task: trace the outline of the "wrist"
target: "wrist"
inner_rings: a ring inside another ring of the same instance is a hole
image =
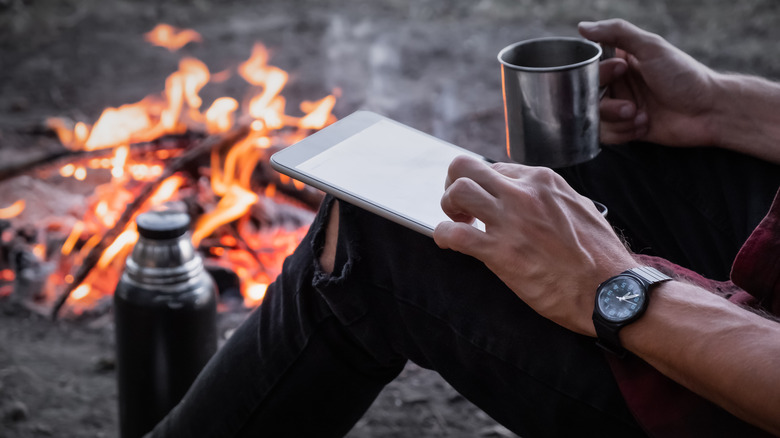
[[[780,135],[780,118],[776,107],[780,102],[780,85],[761,78],[737,74],[713,73],[713,105],[708,118],[708,128],[713,136],[712,145],[757,157],[769,161],[780,162],[780,150],[777,146]]]
[[[713,136],[712,146],[733,150],[740,134],[745,135],[741,128],[744,109],[740,109],[741,103],[746,97],[744,93],[743,77],[731,74],[713,72],[712,86],[713,94],[713,105],[708,118],[708,128]]]

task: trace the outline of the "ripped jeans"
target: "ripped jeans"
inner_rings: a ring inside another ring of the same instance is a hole
[[[438,371],[454,388],[498,421],[523,436],[559,435],[590,430],[624,436],[636,435],[638,430],[623,402],[601,351],[594,347],[593,339],[570,332],[536,314],[476,259],[438,248],[431,239],[340,201],[339,236],[334,274],[324,274],[319,265],[332,198],[327,199],[299,248],[286,260],[282,275],[269,288],[263,302],[206,367],[183,400],[155,430],[155,437],[311,436],[324,437],[344,436],[366,411],[382,388],[399,374],[407,360]]]
[[[536,314],[480,262],[468,256],[438,248],[431,239],[340,201],[339,234],[334,274],[326,274],[319,265],[332,198],[327,198],[304,240],[284,264],[283,274],[269,288],[262,304],[234,334],[205,368],[181,403],[152,432],[153,437],[342,436],[352,428],[384,386],[398,375],[408,360],[439,372],[455,389],[503,425],[522,436],[644,436],[622,398],[603,354],[592,339],[566,330]],[[610,216],[624,222],[626,237],[642,242],[655,235],[641,228],[637,235],[631,235],[631,219],[646,217],[641,227],[661,225],[674,229],[667,218],[654,219],[665,212],[695,219],[699,216],[681,210],[695,206],[709,216],[709,209],[725,205],[718,194],[704,209],[687,199],[661,191],[666,187],[685,190],[686,185],[659,179],[698,176],[679,169],[686,161],[680,159],[656,160],[661,172],[647,157],[637,162],[622,158],[623,152],[606,148],[593,163],[564,171],[578,189],[609,206]],[[732,192],[744,197],[737,185],[755,191],[750,178],[713,176]],[[694,152],[679,152],[691,156],[686,165],[694,170],[708,167]],[[607,163],[616,172],[605,173],[598,163]],[[713,236],[722,234],[718,218],[712,231]],[[734,159],[727,155],[722,162],[733,167]],[[767,169],[777,179],[777,167]],[[740,235],[731,246],[739,247]],[[637,166],[648,168],[638,173]]]

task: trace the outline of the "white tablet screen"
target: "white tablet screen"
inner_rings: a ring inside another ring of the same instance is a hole
[[[462,149],[455,148],[446,143],[404,128],[388,121],[382,120],[295,167],[299,170],[308,173],[333,185],[386,208],[406,216],[432,229],[440,222],[449,220],[440,207],[448,166],[456,156],[465,154]],[[474,224],[479,228],[484,229],[480,224]]]

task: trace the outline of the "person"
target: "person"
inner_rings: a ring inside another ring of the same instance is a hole
[[[617,19],[579,24],[580,33],[588,39],[618,48],[618,56],[601,62],[601,77],[611,94],[601,102],[601,137],[606,144],[598,157],[587,163],[556,171],[506,163],[490,164],[459,157],[450,166],[441,208],[454,220],[437,226],[433,240],[343,202],[327,197],[304,240],[290,257],[263,302],[205,368],[181,403],[157,426],[150,436],[340,436],[347,433],[382,389],[410,361],[439,372],[455,389],[519,436],[780,436],[780,324],[771,316],[780,314],[780,200],[771,205],[780,183],[780,86],[759,78],[713,72],[658,36]],[[651,286],[646,313],[618,331],[618,343],[630,353],[621,357],[597,346],[593,315],[598,285],[626,270],[650,265],[673,279]],[[590,199],[602,201],[610,208],[609,222],[599,214]],[[484,233],[468,225],[476,217],[487,225]]]

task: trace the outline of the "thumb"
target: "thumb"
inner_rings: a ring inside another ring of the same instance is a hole
[[[646,31],[622,19],[612,19],[595,22],[583,22],[579,23],[578,30],[582,36],[593,41],[615,47],[623,50],[641,59],[650,55],[650,51],[654,48],[661,37],[655,34]]]

